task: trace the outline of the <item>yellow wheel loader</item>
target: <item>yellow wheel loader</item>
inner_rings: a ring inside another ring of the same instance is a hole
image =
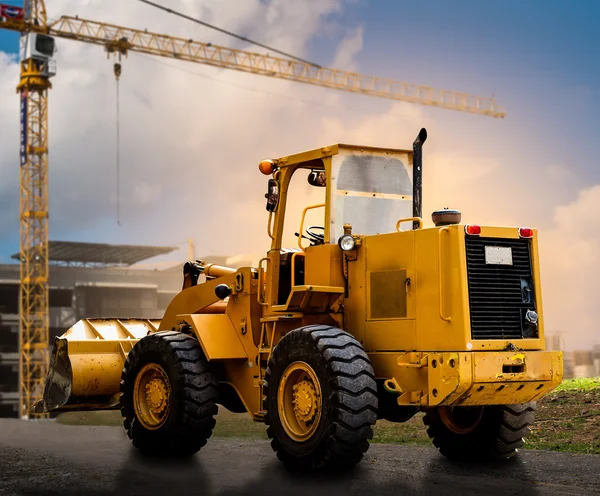
[[[445,209],[432,213],[434,227],[423,228],[421,207],[422,146],[428,135],[423,128],[409,151],[339,144],[260,163],[259,170],[269,176],[266,195],[267,231],[272,247],[256,267],[230,268],[190,260],[183,267],[183,289],[170,303],[161,321],[82,319],[55,342],[43,398],[34,408],[35,412],[120,408],[129,437],[137,448],[148,454],[192,455],[205,445],[214,427],[218,405],[265,423],[272,447],[286,466],[311,469],[346,468],[359,462],[367,450],[378,418],[402,423],[422,411],[429,436],[444,456],[463,459],[510,458],[520,449],[534,419],[535,403],[563,380],[562,353],[545,350],[537,234],[536,229],[461,224],[460,211]]]

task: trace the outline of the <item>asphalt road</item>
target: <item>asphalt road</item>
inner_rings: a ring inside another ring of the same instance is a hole
[[[148,460],[143,458],[131,447],[123,429],[114,427],[83,427],[59,425],[53,422],[24,422],[17,420],[0,419],[0,494],[37,494],[76,495],[125,494],[130,495],[179,494],[260,495],[281,494],[286,496],[343,495],[454,495],[481,494],[506,495],[573,495],[600,494],[600,456],[528,451],[523,451],[513,460],[501,465],[485,464],[468,465],[452,463],[440,456],[434,448],[385,445],[372,445],[365,459],[355,470],[343,475],[323,476],[292,474],[283,469],[266,441],[243,441],[213,438],[200,453],[188,461]]]

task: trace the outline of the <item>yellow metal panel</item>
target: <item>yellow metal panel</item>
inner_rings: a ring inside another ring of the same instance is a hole
[[[536,310],[538,314],[538,323],[539,349],[546,349],[545,341],[545,337],[544,314],[542,300],[542,286],[540,272],[540,261],[538,243],[538,231],[533,228],[533,237],[531,241],[531,257],[532,265],[533,281],[535,292],[536,306]]]
[[[415,319],[415,297],[418,285],[418,281],[414,271],[415,263],[415,231],[407,231],[366,237],[364,245],[359,248],[360,251],[366,251],[366,269],[368,274],[367,301],[372,301],[371,273],[383,273],[389,271],[394,271],[391,275],[404,271],[406,275],[398,289],[406,295],[406,313],[405,318]]]
[[[510,352],[440,352],[369,353],[376,377],[388,380],[392,390],[397,391],[399,404],[429,407],[440,405],[452,406],[466,405],[519,404],[537,400],[551,391],[562,381],[563,373],[562,352],[540,351],[523,351],[518,353]],[[517,367],[526,364],[523,369]]]
[[[305,284],[325,286],[331,284],[331,251],[332,245],[328,244],[322,245],[310,246],[305,249]]]
[[[319,159],[323,159],[329,157],[338,153],[338,144],[333,144],[321,148],[310,150],[279,158],[274,160],[279,167],[287,167],[292,165],[301,164],[305,162],[308,162]]]
[[[110,340],[133,339],[138,340],[150,333],[155,332],[161,322],[157,320],[124,319],[84,319],[79,321],[62,335],[71,341],[86,340]]]
[[[370,296],[367,303],[368,313],[369,320],[382,319],[395,319],[407,317],[407,291],[406,287],[407,273],[407,269],[397,269],[374,272],[370,272],[369,287],[369,292]]]
[[[562,368],[562,363],[553,363],[562,356],[550,351],[541,351],[530,353],[519,351],[515,352],[479,352],[473,353],[474,365],[474,381],[479,383],[505,381],[548,381],[552,380],[557,368]]]
[[[354,285],[354,290],[349,293],[354,302],[358,299],[362,300],[358,305],[366,305],[364,318],[368,319],[364,326],[366,336],[365,343],[367,350],[380,351],[390,350],[396,351],[416,348],[417,342],[415,316],[415,310],[418,280],[415,270],[415,231],[407,231],[366,237],[364,243],[358,248],[359,260],[364,259],[366,266],[366,292],[359,286]],[[396,297],[399,291],[405,307],[403,316],[376,319],[371,308],[372,302],[387,299],[381,292],[387,293],[387,298]],[[393,279],[397,288],[393,289],[384,287],[382,281],[376,281],[380,277]],[[357,263],[349,263],[349,271],[351,278],[360,277],[355,271],[362,270]],[[354,323],[348,327],[353,332]],[[376,274],[374,281],[372,274]]]
[[[125,358],[124,349],[129,352],[135,341],[128,343],[121,343],[117,341],[68,341],[68,352],[72,370],[72,381],[71,392],[72,396],[96,396],[113,395],[118,393]]]
[[[356,259],[347,261],[347,284],[348,294],[344,302],[344,313],[345,329],[352,334],[363,346],[367,346],[366,329],[366,313],[367,291],[366,276],[367,272],[366,263],[367,259],[364,244],[362,244],[356,251]],[[361,237],[361,242],[367,238]]]
[[[248,356],[243,346],[237,333],[236,329],[228,315],[194,314],[189,315],[179,315],[178,318],[187,322],[191,325],[197,337],[208,360],[237,359],[244,359]]]
[[[415,349],[417,344],[416,323],[414,319],[399,319],[395,320],[388,320],[366,321],[365,328],[366,337],[365,348],[370,351],[407,350]]]
[[[193,286],[183,290],[175,296],[167,308],[160,324],[159,330],[173,330],[178,323],[178,315],[183,314],[194,313],[215,303],[220,301],[214,291],[217,285],[225,284],[233,288],[237,280],[235,274],[231,274]]]
[[[326,312],[329,307],[344,293],[344,287],[303,285],[293,287],[285,305],[274,306],[272,311],[298,311],[302,310],[306,312]]]

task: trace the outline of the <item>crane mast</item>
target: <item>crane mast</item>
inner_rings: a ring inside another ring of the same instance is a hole
[[[54,38],[64,38],[103,46],[109,54],[124,55],[131,51],[299,82],[354,93],[498,118],[503,118],[505,113],[493,99],[359,74],[310,64],[305,62],[229,48],[166,35],[73,17],[63,16],[51,24],[47,23],[44,0],[25,0],[23,15],[0,18],[0,28],[20,32],[20,79],[17,89],[20,96],[20,274],[20,417],[28,417],[31,407],[41,398],[48,364],[49,324],[48,245],[48,91],[52,86],[49,79],[55,74],[53,57],[54,49]]]
[[[20,363],[19,379],[20,417],[27,417],[31,407],[43,395],[43,385],[48,366],[49,320],[48,248],[48,91],[51,87],[50,78],[53,74],[51,67],[51,56],[47,56],[48,43],[53,46],[52,38],[23,30],[20,41],[20,80],[17,88],[20,98],[20,257],[19,335]],[[46,13],[43,1],[31,0],[25,3],[25,23],[31,25],[46,27]]]

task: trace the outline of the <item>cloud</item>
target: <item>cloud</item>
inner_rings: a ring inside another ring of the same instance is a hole
[[[363,36],[364,30],[363,26],[358,26],[346,37],[342,41],[338,47],[336,55],[333,62],[332,67],[343,70],[354,72],[358,72],[358,67],[354,57],[362,50],[363,44]]]
[[[600,218],[597,213],[600,202],[600,185],[595,185],[581,190],[574,202],[554,208],[555,227],[545,232],[540,233],[540,258],[543,280],[546,326],[550,330],[558,330],[565,333],[568,348],[586,349],[598,343],[598,322],[599,318],[598,301],[600,294]]]
[[[268,248],[264,202],[266,178],[257,172],[258,161],[340,142],[409,149],[420,127],[427,127],[430,136],[425,146],[424,187],[424,214],[445,206],[462,209],[464,221],[505,225],[530,225],[541,229],[546,324],[550,328],[584,329],[587,337],[598,317],[592,294],[598,295],[597,271],[600,240],[585,231],[584,221],[597,226],[584,210],[598,200],[596,189],[583,190],[564,166],[540,152],[534,160],[523,161],[527,145],[510,138],[524,123],[498,120],[343,93],[261,76],[133,54],[124,60],[120,83],[121,175],[121,228],[116,223],[116,86],[110,62],[99,47],[59,39],[58,70],[50,95],[50,238],[58,239],[171,245],[193,237],[198,254],[264,253]],[[310,45],[324,36],[347,34],[334,48],[332,59],[315,62],[358,71],[357,56],[362,49],[363,27],[341,26],[338,19],[349,3],[342,0],[299,2],[250,0],[213,2],[188,0],[181,2],[181,11],[308,59]],[[263,51],[137,2],[55,0],[48,3],[50,17],[56,18],[63,13],[256,51]],[[14,92],[19,73],[15,60],[0,54],[0,233],[13,240],[18,232],[18,99]],[[403,54],[403,65],[417,64],[418,54]],[[390,61],[380,60],[383,77]]]

